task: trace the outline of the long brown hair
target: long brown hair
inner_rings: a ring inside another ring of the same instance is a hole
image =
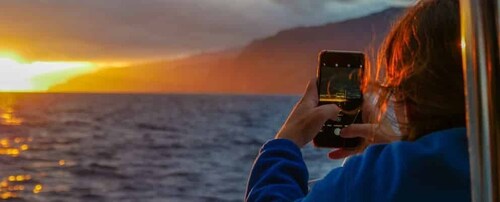
[[[365,92],[379,88],[380,96],[376,105],[379,115],[377,121],[385,118],[402,128],[406,139],[413,140],[434,131],[455,127],[465,126],[465,103],[460,40],[459,4],[457,0],[422,0],[414,6],[408,9],[404,15],[399,19],[385,39],[378,53],[377,64],[365,72]],[[405,109],[406,113],[406,121],[403,122],[385,113],[388,101],[392,97],[395,101],[396,108]]]

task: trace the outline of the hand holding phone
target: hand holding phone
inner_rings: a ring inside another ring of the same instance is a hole
[[[318,89],[319,105],[332,104],[339,106],[342,110],[336,118],[328,120],[323,126],[313,140],[316,147],[353,148],[361,144],[362,138],[344,138],[340,137],[340,131],[352,123],[362,123],[361,105],[363,98],[360,86],[361,75],[364,67],[364,54],[359,52],[335,51],[322,51],[319,56],[319,62],[317,74],[317,85]]]
[[[277,134],[275,138],[278,139],[287,139],[295,143],[297,146],[302,147],[313,140],[317,133],[325,122],[330,119],[335,119],[340,111],[340,108],[334,104],[317,106],[318,100],[316,79],[314,79],[309,82],[306,92],[299,102],[298,102]]]

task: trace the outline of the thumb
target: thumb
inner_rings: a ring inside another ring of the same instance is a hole
[[[367,139],[368,139],[374,136],[373,135],[376,125],[372,124],[352,124],[347,127],[343,128],[340,133],[340,136],[344,138],[350,138],[361,137]]]
[[[299,102],[300,104],[300,108],[311,109],[317,106],[319,101],[318,96],[317,84],[317,80],[315,77],[314,79],[310,79],[305,92],[303,96]]]

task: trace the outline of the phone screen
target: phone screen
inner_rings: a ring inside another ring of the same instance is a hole
[[[356,109],[360,106],[362,99],[362,93],[360,87],[361,72],[364,64],[364,58],[363,54],[353,53],[332,53],[324,55],[320,60],[319,79],[318,91],[319,89],[319,98],[320,104],[326,104],[335,103],[344,110],[352,110]]]
[[[362,93],[361,93],[359,77],[360,71],[359,73],[360,68],[344,67],[333,67],[324,65],[320,68],[322,68],[321,72],[319,102],[326,102],[343,103],[343,106],[349,100],[353,100],[362,99]]]

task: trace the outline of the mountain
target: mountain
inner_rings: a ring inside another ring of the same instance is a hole
[[[303,91],[307,80],[315,76],[317,57],[318,52],[325,49],[348,50],[355,50],[367,52],[378,49],[379,44],[387,33],[392,23],[405,10],[401,8],[391,8],[378,13],[363,17],[314,27],[301,27],[282,31],[272,36],[254,41],[241,49],[201,54],[178,60],[136,65],[128,67],[103,69],[96,72],[76,77],[64,83],[53,87],[48,91],[55,92],[152,92],[195,93],[262,93],[297,94]]]

